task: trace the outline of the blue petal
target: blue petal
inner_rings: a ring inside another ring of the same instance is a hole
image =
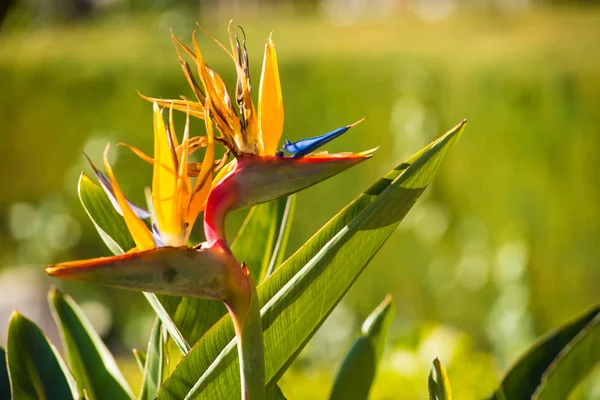
[[[152,226],[152,235],[154,240],[155,246],[156,247],[165,247],[165,244],[161,237],[160,233],[155,223],[153,223]]]
[[[114,194],[112,184],[108,178],[101,172],[97,169],[86,154],[84,153],[94,172],[99,181],[100,185],[107,195],[111,203],[117,212],[123,217],[123,213],[119,204]],[[141,219],[146,219],[150,217],[150,213],[144,209],[132,203],[131,201],[127,200],[130,207],[134,213],[136,215]]]
[[[293,154],[296,158],[304,156],[312,152],[348,131],[348,130],[364,120],[364,118],[353,124],[342,127],[328,133],[311,138],[303,139],[293,143],[286,139],[283,149],[287,152]]]

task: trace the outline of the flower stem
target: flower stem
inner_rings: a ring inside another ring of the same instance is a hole
[[[229,299],[225,303],[231,315],[236,333],[239,359],[242,390],[242,400],[264,400],[265,394],[264,346],[263,341],[260,307],[255,286],[249,270],[243,263],[241,267],[242,276],[238,280],[239,284],[237,293]]]

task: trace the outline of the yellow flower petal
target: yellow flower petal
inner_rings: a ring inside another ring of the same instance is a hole
[[[276,56],[275,47],[270,36],[265,46],[265,50],[259,91],[258,108],[259,131],[264,145],[264,154],[269,155],[274,155],[278,149],[278,144],[282,134],[283,129],[284,115],[283,104],[277,60]]]
[[[159,230],[165,243],[171,245],[178,245],[182,236],[182,220],[177,218],[176,205],[177,200],[174,195],[177,187],[177,176],[173,172],[177,170],[173,149],[170,145],[168,135],[163,117],[158,105],[154,103],[154,158],[155,160],[153,173],[152,192],[153,203]]]
[[[154,248],[154,241],[144,222],[139,218],[135,214],[130,207],[118,184],[108,161],[108,153],[110,146],[107,145],[104,155],[104,162],[106,171],[113,187],[113,191],[121,209],[124,217],[125,222],[139,251],[148,250]]]

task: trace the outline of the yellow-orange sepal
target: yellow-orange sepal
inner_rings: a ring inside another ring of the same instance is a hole
[[[263,144],[263,155],[274,155],[278,149],[278,144],[283,131],[284,114],[282,94],[275,48],[271,36],[270,36],[265,46],[263,65],[260,83],[258,103],[258,116],[259,130]]]

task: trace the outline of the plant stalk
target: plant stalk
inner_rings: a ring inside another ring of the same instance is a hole
[[[231,315],[236,333],[240,370],[242,400],[265,400],[265,382],[264,349],[260,311],[260,307],[254,282],[246,265],[242,264],[240,269],[241,275],[237,280],[239,282],[238,291],[229,299],[224,302]]]

